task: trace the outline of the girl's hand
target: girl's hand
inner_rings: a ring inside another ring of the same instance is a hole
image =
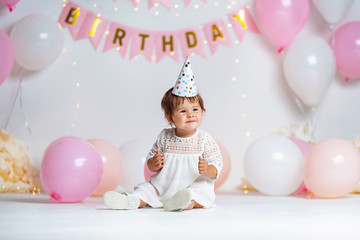
[[[199,162],[198,164],[199,174],[206,176],[207,176],[208,172],[208,164],[207,162],[203,160],[201,156],[199,156]]]
[[[164,157],[160,152],[158,148],[154,157],[150,158],[147,162],[148,168],[153,172],[159,172],[163,167],[164,161]]]
[[[202,175],[213,179],[216,178],[217,174],[217,169],[212,165],[208,165],[207,161],[203,160],[201,156],[199,156],[199,161],[198,165],[199,173],[200,174]]]

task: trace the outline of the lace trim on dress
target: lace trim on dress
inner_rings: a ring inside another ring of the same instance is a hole
[[[207,161],[210,165],[214,165],[217,169],[219,174],[222,168],[222,158],[220,150],[215,140],[207,133],[203,131],[199,130],[192,136],[188,138],[180,138],[175,135],[175,129],[164,129],[159,135],[149,154],[146,159],[148,159],[154,156],[158,147],[161,153],[190,154],[197,154],[202,155],[203,159]]]

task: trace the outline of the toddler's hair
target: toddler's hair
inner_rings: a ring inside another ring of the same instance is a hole
[[[172,94],[173,87],[172,87],[165,93],[163,97],[161,102],[161,106],[163,110],[168,117],[171,122],[169,123],[172,123],[172,117],[174,109],[178,106],[183,103],[186,98],[190,103],[198,102],[202,110],[205,111],[203,100],[199,93],[196,96],[192,97],[182,97]]]

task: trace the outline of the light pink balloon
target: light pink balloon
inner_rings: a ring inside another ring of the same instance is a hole
[[[102,159],[103,167],[103,175],[99,186],[91,196],[101,196],[108,191],[115,190],[120,183],[122,176],[122,156],[120,152],[114,145],[107,141],[102,139],[90,139],[86,141],[91,144],[97,151],[100,155]]]
[[[10,73],[14,62],[14,51],[12,43],[8,35],[1,29],[0,30],[0,80],[0,85],[4,82]]]
[[[356,147],[346,140],[333,138],[335,139],[329,139],[322,141],[314,146],[310,151],[308,156],[305,161],[304,168],[304,178],[305,186],[316,196],[322,198],[333,198],[340,197],[348,193],[354,189],[360,181],[360,153]]]
[[[304,160],[305,160],[308,154],[311,149],[311,145],[304,141],[300,139],[291,137],[289,139],[296,144],[299,149],[301,152],[303,156]],[[298,189],[297,188],[296,194],[300,195],[308,192],[308,191],[303,181]]]
[[[227,150],[221,143],[217,142],[218,146],[219,146],[223,161],[223,167],[221,172],[217,179],[215,181],[215,189],[219,188],[227,179],[229,175],[231,168],[231,160],[229,152]]]
[[[21,0],[0,0],[0,2],[1,2],[8,7],[10,12],[12,12],[15,5],[16,4]]]
[[[309,0],[289,0],[285,1],[281,0],[256,0],[256,13],[260,24],[267,36],[269,37],[273,44],[279,48],[278,52],[281,52],[283,48],[288,46],[295,38],[298,33],[304,25],[307,19],[309,12]]]
[[[355,78],[360,77],[360,21],[353,21],[355,22],[350,22],[343,25],[338,29],[336,31],[334,37],[334,52],[336,60],[337,68],[346,78],[347,81],[350,78]]]
[[[45,191],[50,195],[52,200],[56,200],[62,202],[77,202],[84,199],[94,192],[99,185],[102,177],[103,167],[101,157],[95,149],[95,148],[81,138],[70,136],[72,137],[64,137],[57,140],[50,144],[43,157],[40,172],[41,181]]]

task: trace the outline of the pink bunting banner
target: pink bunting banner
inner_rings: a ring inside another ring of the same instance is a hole
[[[59,17],[58,21],[63,28],[68,28],[74,40],[84,39],[88,38],[96,51],[105,35],[106,38],[102,52],[114,49],[119,52],[122,57],[125,58],[130,43],[130,53],[129,60],[133,59],[139,55],[143,55],[150,63],[154,60],[158,63],[167,56],[177,62],[179,59],[179,52],[178,45],[180,44],[182,51],[183,59],[187,56],[197,54],[203,57],[206,57],[205,45],[208,45],[212,56],[221,45],[232,47],[232,41],[227,30],[227,25],[222,18],[206,23],[202,26],[172,31],[155,31],[143,29],[137,29],[118,23],[111,21],[109,25],[109,20],[75,3],[69,2],[63,9]],[[239,41],[242,41],[247,31],[259,34],[259,31],[253,18],[250,12],[247,8],[241,8],[228,14],[227,18]],[[153,0],[152,2],[172,2],[167,0]],[[207,39],[206,44],[203,38],[203,33]],[[185,1],[190,4],[191,0]],[[139,2],[134,0],[133,3]]]

